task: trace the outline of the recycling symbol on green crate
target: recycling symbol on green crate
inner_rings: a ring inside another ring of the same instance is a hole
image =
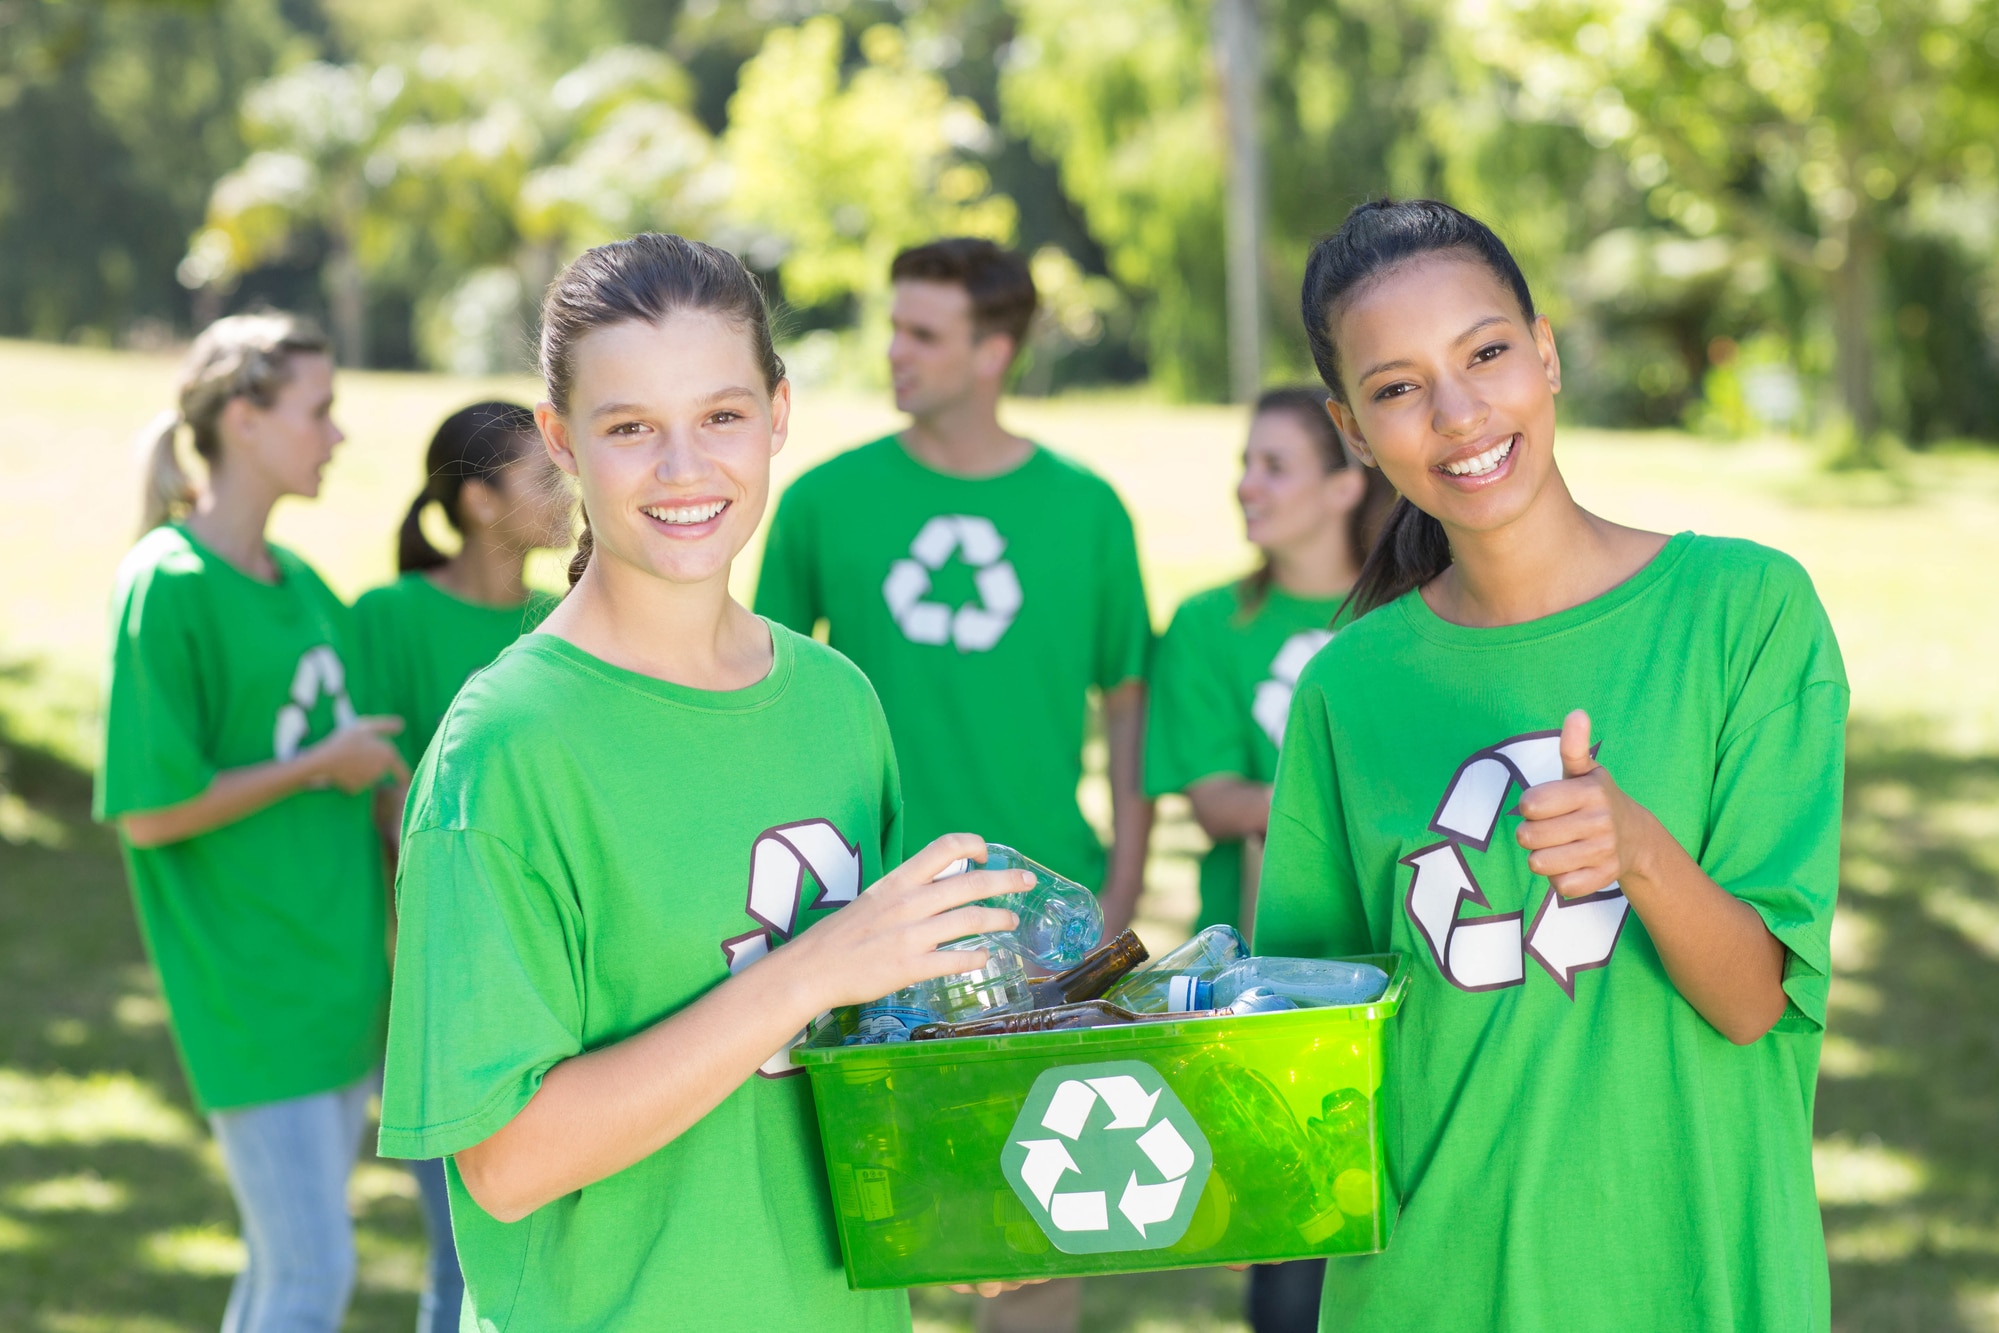
[[[1151,1065],[1136,1060],[1052,1067],[1037,1077],[1001,1153],[1002,1173],[1032,1217],[1059,1250],[1074,1254],[1162,1249],[1179,1241],[1188,1228],[1213,1166],[1210,1145],[1193,1116]]]

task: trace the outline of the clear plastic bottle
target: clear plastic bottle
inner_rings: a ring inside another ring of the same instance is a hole
[[[1233,926],[1219,924],[1208,927],[1168,953],[1129,974],[1105,992],[1105,999],[1135,1012],[1148,1013],[1184,1012],[1204,1006],[1193,1004],[1193,982],[1213,979],[1229,966],[1247,957],[1249,949]]]
[[[1187,1010],[1232,1009],[1237,1012],[1263,1012],[1279,1008],[1340,1006],[1366,1003],[1379,997],[1387,986],[1388,976],[1376,966],[1348,961],[1254,956],[1232,964],[1211,979],[1196,978],[1179,989],[1172,999],[1184,1000]]]
[[[1105,923],[1100,905],[1092,891],[1050,870],[1007,845],[987,843],[987,858],[981,867],[961,858],[937,877],[941,879],[971,869],[1012,869],[1029,871],[1035,878],[1034,886],[984,900],[985,905],[1012,910],[1019,919],[1014,931],[993,933],[990,938],[1006,943],[1044,968],[1057,972],[1076,966],[1101,940]]]

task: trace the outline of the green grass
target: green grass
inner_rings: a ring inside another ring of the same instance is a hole
[[[1840,634],[1855,694],[1835,982],[1817,1122],[1820,1174],[1840,1330],[1999,1330],[1999,948],[1999,626],[1986,572],[1999,566],[1999,455],[1918,457],[1890,477],[1825,474],[1799,446],[1569,432],[1562,443],[1565,470],[1584,503],[1622,521],[1755,537],[1796,554],[1813,574]],[[163,400],[173,367],[156,358],[0,343],[0,550],[14,576],[0,590],[0,1329],[37,1333],[187,1333],[215,1327],[239,1252],[226,1185],[176,1066],[137,936],[114,841],[87,820],[104,598],[137,509],[129,436]],[[1231,409],[1178,409],[1125,399],[1016,404],[1013,420],[1110,475],[1136,510],[1157,617],[1188,591],[1236,572],[1246,559],[1230,497],[1242,416]],[[278,529],[349,595],[388,573],[392,530],[418,478],[421,443],[444,411],[500,386],[417,376],[346,376],[339,414],[353,438],[331,470],[321,502],[282,508]],[[364,1265],[350,1330],[409,1328],[421,1266],[421,1230],[411,1189],[398,1168],[370,1161],[354,1182]],[[1239,1329],[1240,1279],[1224,1272],[1096,1280],[1086,1289],[1086,1328],[1126,1331]],[[893,421],[882,403],[806,391],[779,479]],[[1155,844],[1147,911],[1149,938],[1172,938],[1191,914],[1197,832],[1170,805]],[[915,1302],[923,1330],[969,1329],[971,1300],[927,1291]]]

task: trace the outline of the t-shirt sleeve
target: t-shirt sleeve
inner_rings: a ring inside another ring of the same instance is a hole
[[[406,762],[414,764],[421,754],[410,755],[412,714],[399,679],[394,625],[388,607],[375,594],[364,594],[355,604],[348,617],[353,648],[348,685],[353,704],[361,715],[393,715],[403,719],[406,729],[394,739]]]
[[[1706,839],[1697,859],[1711,879],[1755,908],[1787,952],[1783,985],[1790,1001],[1776,1031],[1815,1032],[1824,1026],[1830,973],[1830,933],[1838,880],[1848,687],[1830,624],[1803,571],[1787,561],[1766,582],[1763,634],[1748,637],[1741,650],[1754,656],[1719,740]]]
[[[1153,636],[1134,530],[1130,517],[1117,495],[1106,486],[1105,541],[1100,569],[1100,633],[1094,683],[1105,692],[1145,677],[1152,649]]]
[[[1837,888],[1843,788],[1846,689],[1835,682],[1820,682],[1733,737],[1719,757],[1702,868],[1716,882],[1754,907],[1787,951],[1783,986],[1791,1002],[1775,1030],[1809,1032],[1823,1029],[1830,976],[1830,931]]]
[[[810,496],[795,482],[782,497],[768,532],[754,599],[754,611],[803,635],[810,636],[823,609],[817,591],[817,575]]]
[[[191,800],[208,790],[218,767],[205,742],[204,703],[196,626],[181,581],[154,570],[135,576],[113,623],[103,756],[95,792],[95,816],[102,821],[135,812],[160,810]]]
[[[1258,890],[1252,942],[1256,954],[1301,957],[1338,957],[1382,951],[1388,942],[1374,940],[1367,921],[1345,821],[1333,746],[1333,722],[1324,693],[1308,676],[1295,695],[1278,764]]]
[[[511,847],[484,832],[429,828],[405,837],[399,868],[399,932],[385,1071],[379,1149],[383,1156],[418,1159],[449,1155],[486,1140],[524,1109],[551,1066],[582,1052],[583,1009],[573,941],[579,938],[581,922],[574,899],[546,881]]]
[[[1149,683],[1148,722],[1145,750],[1145,794],[1154,797],[1182,791],[1202,779],[1220,775],[1249,776],[1250,758],[1241,733],[1247,702],[1232,699],[1225,655],[1227,645],[1218,639],[1219,626],[1182,607],[1158,645]]]

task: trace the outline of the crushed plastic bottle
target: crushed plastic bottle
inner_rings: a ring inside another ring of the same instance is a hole
[[[933,994],[927,983],[920,983],[893,992],[876,1000],[858,1007],[854,1030],[844,1037],[843,1045],[863,1045],[908,1041],[917,1028],[940,1021],[941,1017],[933,1005]]]
[[[1209,978],[1186,972],[1172,978],[1167,994],[1167,1012],[1229,1009],[1237,1013],[1361,1004],[1379,998],[1389,982],[1385,972],[1369,964],[1348,961],[1255,956],[1235,962]]]
[[[1019,923],[1011,932],[997,932],[987,937],[1004,942],[1046,969],[1059,972],[1076,966],[1101,941],[1105,920],[1095,894],[1085,887],[1059,875],[1005,844],[987,843],[987,858],[981,867],[961,857],[939,875],[940,879],[972,869],[1023,869],[1034,876],[1034,886],[983,900],[986,905],[1014,911]]]
[[[1150,1013],[1185,1012],[1202,1006],[1193,1003],[1192,985],[1197,980],[1211,980],[1230,965],[1247,957],[1248,949],[1239,933],[1231,926],[1220,924],[1208,927],[1168,953],[1135,970],[1111,987],[1104,997],[1133,1012]]]

